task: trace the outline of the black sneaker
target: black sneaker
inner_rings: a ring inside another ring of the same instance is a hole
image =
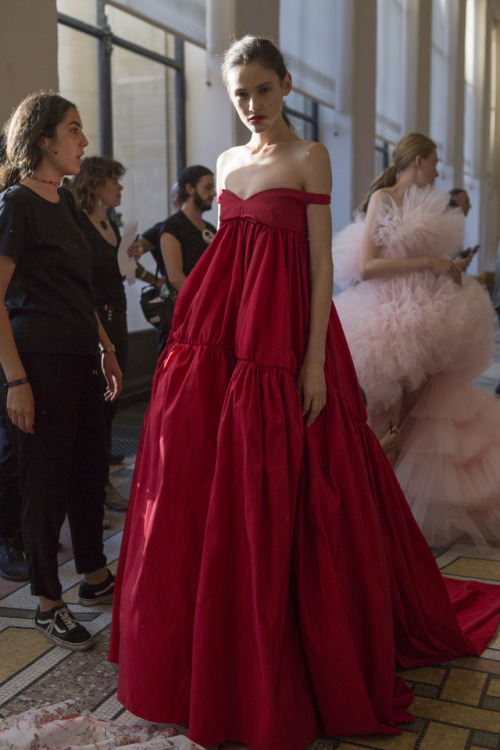
[[[72,612],[63,603],[46,612],[41,612],[38,606],[35,618],[35,627],[44,634],[45,639],[50,641],[66,649],[76,651],[82,651],[90,648],[94,643],[94,639],[84,626],[79,623]]]
[[[79,604],[83,606],[94,606],[100,604],[112,603],[114,595],[114,585],[115,577],[108,569],[108,575],[105,581],[99,584],[89,584],[84,581],[80,584],[79,591]]]
[[[24,582],[29,580],[28,567],[22,551],[16,548],[10,541],[0,543],[0,576],[8,581]]]

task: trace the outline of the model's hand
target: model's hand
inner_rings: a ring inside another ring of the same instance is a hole
[[[387,432],[380,440],[380,444],[384,451],[384,453],[389,454],[399,449],[399,447],[401,436],[399,430],[395,427],[391,427]]]
[[[9,417],[14,425],[24,432],[34,434],[34,417],[35,413],[34,404],[34,397],[29,383],[9,388],[7,398],[7,410]]]
[[[300,398],[302,406],[302,413],[306,420],[306,426],[310,426],[316,418],[325,405],[327,392],[324,371],[324,365],[319,363],[310,363],[305,361],[300,371],[297,383]]]
[[[141,257],[144,251],[142,245],[140,241],[136,240],[131,244],[127,250],[127,254],[137,260]]]
[[[107,386],[104,396],[106,401],[115,401],[121,393],[122,387],[122,373],[117,361],[116,356],[113,352],[104,352],[102,355],[102,369],[106,380]]]
[[[465,271],[471,263],[473,256],[471,252],[467,255],[457,257],[454,262],[457,267],[462,271]]]
[[[450,277],[454,283],[461,285],[462,281],[462,269],[459,264],[459,261],[453,261],[442,258],[432,258],[432,270],[437,275],[445,275]]]

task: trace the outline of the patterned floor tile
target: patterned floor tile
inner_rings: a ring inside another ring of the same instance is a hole
[[[440,722],[445,722],[453,726],[470,728],[490,732],[500,732],[500,714],[496,712],[484,710],[463,705],[462,703],[442,700],[434,700],[417,696],[411,708],[413,714]]]
[[[39,633],[33,629],[13,627],[8,627],[0,633],[0,652],[2,655],[0,662],[0,684],[8,679],[11,675],[16,673],[23,669],[36,660],[50,649],[51,645],[41,637]]]
[[[438,722],[434,722],[429,725],[425,736],[419,746],[419,750],[468,750],[468,746],[470,731],[466,729],[449,726]]]
[[[443,700],[452,700],[458,703],[463,703],[467,705],[478,706],[481,700],[488,676],[484,673],[458,669],[455,668],[450,670],[445,683],[441,688],[440,697]]]
[[[478,580],[482,580],[494,583],[500,582],[500,561],[460,557],[450,564],[442,568],[443,575],[447,575],[468,578],[472,577]]]

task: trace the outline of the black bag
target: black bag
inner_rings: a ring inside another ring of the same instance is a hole
[[[161,290],[155,285],[143,286],[141,293],[140,302],[146,320],[157,329],[168,332],[171,328],[175,303],[177,296],[177,292],[170,287],[163,286]]]

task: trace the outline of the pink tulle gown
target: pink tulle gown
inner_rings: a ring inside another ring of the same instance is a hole
[[[358,258],[365,219],[359,218],[334,238],[335,280],[345,290],[334,299],[360,382],[366,394],[369,407],[384,412],[407,392],[419,395],[401,424],[401,448],[394,470],[415,517],[429,544],[446,547],[459,539],[479,544],[500,543],[500,402],[469,384],[488,368],[493,351],[493,312],[487,291],[470,275],[462,274],[462,287],[429,271],[413,272],[391,278],[360,281]],[[461,211],[447,211],[448,195],[431,187],[422,189],[412,186],[405,194],[401,207],[387,193],[381,203],[374,225],[374,237],[382,258],[406,258],[429,255],[448,258],[459,248],[463,233],[463,216]]]
[[[327,405],[310,428],[305,428],[296,382],[307,344],[309,319],[307,204],[329,202],[329,197],[291,189],[269,189],[244,200],[226,189],[220,194],[221,228],[179,294],[172,333],[154,378],[151,402],[144,424],[118,570],[110,658],[119,663],[118,699],[133,713],[146,719],[188,725],[190,737],[204,747],[234,739],[256,750],[301,750],[319,735],[379,733],[399,734],[398,723],[410,720],[411,692],[395,674],[396,662],[409,667],[479,653],[495,632],[500,608],[499,587],[450,581],[453,606],[431,553],[416,524],[377,440],[365,423],[365,409],[344,337],[333,307],[326,342]],[[461,629],[453,607],[467,623],[467,634]]]

